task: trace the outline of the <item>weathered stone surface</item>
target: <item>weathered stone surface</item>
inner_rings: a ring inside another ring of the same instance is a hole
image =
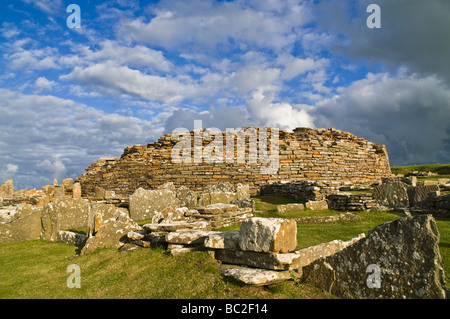
[[[86,244],[87,236],[84,234],[78,233],[70,231],[66,231],[60,230],[62,231],[58,231],[58,233],[57,240],[60,242],[71,245],[74,245],[78,247],[82,247]]]
[[[393,181],[388,183],[382,184],[373,188],[373,196],[379,206],[380,205],[390,207],[405,207],[409,205],[409,201],[406,184],[397,181]]]
[[[167,242],[171,244],[193,244],[191,245],[203,244],[206,238],[211,235],[219,233],[215,231],[187,231],[185,232],[169,232],[165,237],[166,242]]]
[[[440,191],[440,189],[438,185],[427,185],[429,186],[422,185],[424,186],[420,186],[412,187],[408,189],[408,193],[410,205],[411,206],[413,207],[419,205],[424,201],[428,199],[434,195],[435,193]]]
[[[212,229],[209,223],[204,221],[198,221],[196,222],[178,222],[166,223],[154,224],[152,223],[143,225],[143,228],[150,232],[159,232],[163,231],[168,232],[185,231],[194,230],[203,230],[207,231]]]
[[[437,298],[445,298],[445,290],[444,273],[438,247],[439,233],[432,215],[420,215],[422,216],[407,217],[383,224],[370,231],[366,237],[334,255],[318,260],[303,268],[303,273],[305,282],[322,288],[338,296],[345,298]]]
[[[307,216],[309,217],[294,218],[298,225],[299,224],[322,223],[325,223],[341,221],[360,221],[361,217],[357,215],[348,212],[335,216]]]
[[[207,192],[209,193],[204,193],[200,194],[198,202],[199,206],[206,206],[211,204],[222,203],[229,203],[232,201],[237,199],[237,197],[236,193],[232,192]]]
[[[257,251],[255,252],[285,253],[294,250],[297,245],[297,229],[295,220],[291,219],[273,218],[265,218],[253,217],[242,222],[240,230],[240,234],[239,245],[242,250]]]
[[[305,206],[309,209],[312,210],[324,210],[328,209],[328,205],[326,200],[322,200],[320,201],[308,201]]]
[[[295,270],[300,273],[303,267],[317,259],[331,255],[349,246],[364,237],[364,233],[348,241],[336,240],[301,249],[291,253],[265,253],[249,251],[243,251],[238,249],[216,250],[215,258],[225,263],[243,265],[264,269],[275,270]]]
[[[278,213],[293,212],[303,211],[305,207],[304,204],[298,203],[299,204],[294,204],[278,205],[277,207],[277,211]]]
[[[232,204],[236,205],[240,208],[251,208],[254,212],[255,208],[255,201],[251,198],[247,198],[239,200],[234,200],[229,203]]]
[[[295,264],[295,260],[300,257],[294,253],[284,253],[280,254],[274,253],[269,253],[249,251],[245,251],[238,249],[217,249],[214,257],[224,263],[231,264],[244,265],[263,269],[276,270],[290,270],[293,263],[296,270],[298,268]]]
[[[42,213],[42,220],[41,239],[52,241],[57,241],[57,235],[59,230],[68,230],[66,229],[85,227],[88,223],[88,219],[90,207],[90,204],[88,200],[80,199],[74,199],[66,197],[62,198],[56,198],[51,202],[44,205]]]
[[[241,232],[237,231],[219,232],[212,234],[208,235],[205,240],[204,245],[206,248],[221,249],[239,249],[239,233]]]
[[[291,271],[277,271],[251,268],[234,265],[221,265],[220,269],[221,273],[224,277],[234,278],[233,279],[244,284],[251,285],[259,286],[263,285],[267,285],[284,281],[291,279]]]
[[[77,199],[80,198],[81,198],[82,191],[81,190],[81,184],[79,183],[74,183],[72,189],[73,195],[72,193],[73,198]]]
[[[181,207],[169,206],[160,211],[161,212],[156,212],[152,218],[152,223],[170,223],[176,221],[188,221],[189,217],[185,216],[186,213],[189,209],[186,207]]]
[[[3,185],[0,186],[0,190],[3,194],[3,196],[6,200],[7,199],[13,198],[14,194],[14,183],[13,179],[9,179],[4,182]]]
[[[176,196],[176,197],[179,201],[179,206],[184,207],[192,208],[197,206],[197,195],[195,191],[191,191],[188,187],[182,186],[175,190]]]
[[[138,230],[142,228],[135,222],[126,214],[121,214],[116,218],[111,218],[105,221],[101,227],[98,230],[94,237],[90,237],[86,242],[86,245],[82,248],[81,254],[86,254],[95,250],[99,248],[110,247],[116,247],[118,248],[124,244],[128,240],[127,234],[131,231]]]
[[[250,189],[248,184],[242,184],[240,183],[236,185],[236,194],[237,200],[241,200],[250,198]]]
[[[8,220],[6,222],[0,223],[0,244],[20,242],[30,240],[35,240],[40,238],[41,228],[41,220],[42,208],[28,204],[21,204],[16,207],[14,215]]]
[[[176,197],[176,192],[170,189],[154,190],[146,190],[140,187],[134,194],[130,196],[129,203],[130,217],[134,220],[138,220],[151,219],[156,212],[160,211],[169,206],[179,206],[180,201]]]
[[[112,204],[108,204],[100,202],[92,202],[90,207],[87,225],[88,231],[87,230],[88,237],[95,234],[101,226],[105,220],[112,218],[116,218],[120,216],[120,214],[128,214],[128,210],[124,208],[119,208]]]

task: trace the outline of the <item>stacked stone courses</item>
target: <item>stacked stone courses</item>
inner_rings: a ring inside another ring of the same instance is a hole
[[[261,168],[270,164],[261,162],[259,156],[256,163],[249,162],[249,148],[255,149],[255,141],[247,137],[245,144],[246,161],[238,164],[236,138],[234,145],[235,158],[233,162],[226,161],[226,132],[222,132],[223,140],[223,162],[207,162],[203,156],[203,161],[199,163],[194,161],[194,131],[190,131],[191,137],[191,163],[175,163],[172,158],[172,149],[179,141],[166,134],[157,141],[146,145],[136,145],[127,147],[121,157],[102,158],[88,167],[83,175],[75,181],[82,184],[83,197],[94,197],[96,186],[115,192],[118,196],[127,197],[140,187],[147,189],[154,189],[167,182],[173,182],[176,187],[185,186],[200,193],[208,184],[229,183],[238,183],[249,184],[251,194],[255,195],[263,184],[279,181],[319,181],[331,187],[353,184],[369,185],[373,183],[380,183],[381,179],[391,175],[388,156],[384,145],[378,145],[348,133],[334,129],[320,129],[298,128],[291,132],[279,130],[279,160],[278,171],[274,174],[263,174]],[[270,138],[273,128],[265,128],[264,132],[267,136],[267,152],[270,157],[276,150]],[[254,129],[257,133],[256,145],[259,145],[263,133],[259,134],[261,128],[243,128],[243,130]],[[202,139],[202,151],[214,138]]]

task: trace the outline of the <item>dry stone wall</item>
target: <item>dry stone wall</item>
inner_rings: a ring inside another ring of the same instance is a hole
[[[195,162],[195,151],[191,153],[191,163],[173,163],[172,150],[179,140],[171,138],[171,134],[164,135],[158,141],[144,145],[136,145],[127,147],[121,157],[103,158],[89,166],[84,174],[75,181],[81,184],[84,197],[95,197],[95,188],[100,187],[106,190],[114,191],[117,196],[130,196],[137,188],[154,189],[167,182],[173,182],[176,187],[185,186],[194,191],[201,192],[207,185],[222,183],[241,183],[250,185],[250,194],[256,194],[260,187],[270,181],[289,181],[302,180],[321,181],[333,186],[351,184],[368,184],[380,182],[382,177],[390,176],[390,167],[385,146],[375,144],[346,132],[333,129],[320,129],[298,128],[291,132],[279,130],[278,169],[275,174],[263,174],[262,168],[268,167],[271,163],[263,163],[259,157],[254,164],[249,159],[249,150],[262,144],[260,132],[263,128],[243,128],[247,130],[255,130],[257,140],[246,139],[245,154],[246,161],[242,163],[237,161],[237,141],[234,145],[234,161],[211,162],[204,158],[201,163]],[[209,139],[204,138],[201,147],[204,155],[210,148],[209,144],[221,138],[217,137]],[[267,138],[267,154],[271,156],[278,150],[270,144],[271,140]],[[227,132],[221,132],[222,146],[227,143]],[[191,131],[191,145],[194,150],[194,131]],[[274,128],[264,128],[269,136]],[[222,159],[226,159],[226,148],[224,145]],[[218,158],[222,154],[215,154]]]

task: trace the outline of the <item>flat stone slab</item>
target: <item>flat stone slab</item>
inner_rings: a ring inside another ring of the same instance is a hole
[[[277,271],[244,267],[235,265],[221,265],[220,269],[223,276],[231,278],[247,285],[253,285],[258,286],[267,285],[284,281],[292,279],[290,271]],[[295,275],[295,271],[291,273]]]
[[[169,232],[196,230],[210,230],[211,228],[210,224],[205,221],[199,221],[195,222],[175,222],[171,223],[151,224],[153,223],[143,225],[144,229],[151,232],[160,232],[164,231]]]
[[[203,244],[203,243],[208,236],[217,234],[219,232],[213,231],[187,231],[185,232],[172,232],[168,233],[165,237],[166,242],[170,243],[171,244]]]

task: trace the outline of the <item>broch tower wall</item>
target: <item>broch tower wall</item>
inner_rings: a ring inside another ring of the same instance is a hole
[[[205,129],[189,132],[191,139],[191,163],[175,162],[171,152],[181,139],[172,138],[172,134],[166,134],[157,141],[146,145],[136,145],[127,147],[121,157],[112,157],[102,158],[88,167],[85,173],[75,181],[82,184],[83,197],[95,197],[95,189],[99,187],[112,191],[118,196],[129,197],[137,188],[154,189],[167,182],[173,182],[176,187],[185,186],[195,191],[202,191],[208,184],[227,183],[238,183],[249,184],[251,194],[256,194],[262,185],[277,181],[299,181],[304,180],[319,181],[331,187],[335,187],[352,184],[367,185],[374,183],[380,183],[382,178],[392,175],[385,145],[378,145],[357,137],[350,133],[334,129],[320,129],[298,128],[291,132],[270,128],[243,128],[248,132],[256,132],[256,140],[249,134],[245,140],[245,162],[238,162],[237,145],[235,138],[234,151],[234,162],[226,161],[226,131],[215,135],[205,134]],[[270,165],[258,158],[253,164],[249,158],[249,150],[254,150],[256,145],[265,147],[269,156],[278,151],[278,169],[266,175],[261,169]],[[215,149],[208,155],[223,159],[222,162],[210,162],[204,152],[209,152],[214,142],[222,142],[223,148]],[[278,132],[278,147],[273,147],[272,132]],[[200,148],[204,153],[201,163],[195,161],[197,152]],[[194,143],[196,134],[203,136],[201,146]],[[213,153],[221,150],[222,154]]]

